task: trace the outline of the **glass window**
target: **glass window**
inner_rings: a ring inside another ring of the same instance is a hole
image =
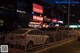
[[[35,30],[36,35],[40,35],[40,32],[37,30]]]
[[[43,35],[43,33],[42,32],[37,30],[36,33],[37,31],[37,35]]]
[[[35,30],[33,30],[28,33],[29,34],[39,35],[43,35],[43,33],[41,31]]]
[[[28,31],[29,30],[14,30],[16,31],[12,31],[12,33],[21,34],[22,34]]]
[[[32,31],[28,32],[28,34],[32,34],[35,35],[35,33],[33,29]]]

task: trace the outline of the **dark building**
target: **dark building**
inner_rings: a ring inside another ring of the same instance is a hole
[[[70,24],[74,23],[78,23],[78,22],[80,16],[79,14],[80,10],[79,12],[80,6],[79,8],[80,5],[78,4],[70,4],[70,9],[69,16],[69,20]],[[68,22],[68,8],[69,8],[68,4],[56,4],[57,10],[58,8],[56,15],[57,13],[58,19],[60,19],[64,20],[64,23],[67,24]]]
[[[14,0],[15,1],[7,0],[0,0],[0,20],[4,21],[3,22],[1,27],[0,25],[0,31],[6,30],[10,30],[13,24],[13,21],[17,19],[16,6],[16,1]]]
[[[54,3],[57,1],[52,2],[53,0],[50,1],[50,0],[49,1],[49,3],[45,1],[48,1],[48,0],[44,1],[40,0],[12,0],[14,1],[8,0],[0,0],[0,26],[1,24],[0,28],[1,32],[3,30],[13,30],[17,28],[26,27],[28,27],[28,23],[34,18],[32,17],[33,15],[34,14],[39,16],[40,15],[44,16],[42,17],[46,16],[51,19],[52,18],[56,18],[60,20],[63,20],[65,25],[66,24],[69,22],[67,22],[68,20],[68,4],[58,4]],[[80,4],[70,4],[70,21],[69,19],[70,23],[77,23],[80,18],[79,19],[80,15],[79,16],[80,12],[80,10],[79,12],[80,6],[79,8]],[[43,8],[43,14],[38,13],[34,12],[33,11],[32,7],[33,8],[32,4],[35,3],[42,6]]]
[[[64,21],[64,24],[68,24],[68,8],[69,6],[68,5],[70,4],[70,18],[69,19],[70,23],[78,23],[78,21],[80,16],[79,13],[80,15],[79,11],[80,12],[79,8],[80,9],[79,5],[80,7],[80,0],[42,0],[42,1],[47,3],[53,5],[52,12],[53,13],[51,13],[53,17],[57,17],[59,19]],[[69,3],[69,2],[70,2],[71,3]]]
[[[0,20],[1,24],[0,22],[1,27],[0,25],[0,30],[3,31],[13,30],[19,28],[23,27],[21,28],[26,27],[28,27],[28,23],[34,18],[32,18],[33,14],[38,15],[39,15],[41,14],[33,12],[33,8],[32,10],[33,6],[32,7],[33,3],[35,3],[44,7],[43,8],[45,7],[43,6],[47,6],[49,5],[41,1],[33,0],[12,0],[14,1],[8,0],[0,0]],[[41,15],[44,16],[42,13]],[[2,20],[3,22],[4,23],[1,22]],[[45,9],[43,9],[43,10],[44,10]]]
[[[29,1],[23,0],[12,0],[14,1],[8,0],[0,0],[0,20],[4,21],[3,22],[3,25],[0,26],[0,30],[3,31],[13,30],[19,27],[23,27],[26,26],[26,28],[28,24],[27,24],[29,21],[31,17],[32,8],[31,4],[32,6],[32,1],[30,0]],[[25,12],[27,12],[28,13],[23,13]],[[25,26],[25,24],[26,24],[26,25]],[[24,11],[24,12],[23,12],[23,11]]]

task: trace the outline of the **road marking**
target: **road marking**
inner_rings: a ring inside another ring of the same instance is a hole
[[[65,44],[72,41],[76,40],[77,39],[72,39],[74,40],[67,41],[63,43],[59,44],[49,47],[42,49],[38,51],[32,53],[39,53],[43,51],[45,51],[52,48]]]

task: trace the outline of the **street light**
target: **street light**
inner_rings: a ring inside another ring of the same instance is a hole
[[[69,28],[70,20],[69,22],[70,18],[70,0],[69,0],[68,9],[68,30],[69,32]],[[69,35],[68,33],[68,37],[69,39]]]
[[[68,31],[69,29],[70,20],[69,22],[70,19],[70,0],[69,0],[68,9]]]

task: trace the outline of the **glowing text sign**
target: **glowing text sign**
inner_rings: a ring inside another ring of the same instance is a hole
[[[37,4],[33,3],[33,11],[39,13],[41,13],[42,15],[43,11],[43,7]]]
[[[33,20],[36,21],[43,21],[43,17],[39,16],[33,15]]]

